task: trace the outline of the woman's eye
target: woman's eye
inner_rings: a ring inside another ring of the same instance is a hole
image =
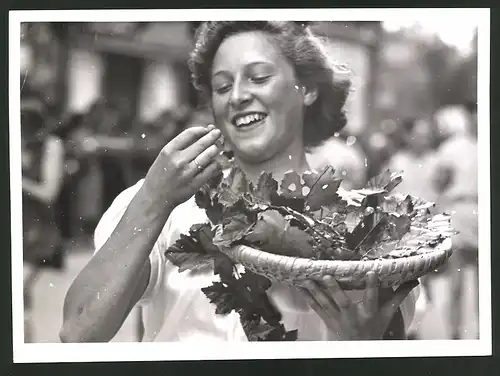
[[[268,81],[271,76],[259,76],[255,77],[251,77],[250,80],[250,81],[257,84],[261,84],[266,82],[267,81]]]
[[[214,87],[214,91],[218,94],[222,94],[227,92],[231,89],[231,85],[224,85],[222,86]]]

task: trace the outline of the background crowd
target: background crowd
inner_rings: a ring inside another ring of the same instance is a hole
[[[21,74],[24,247],[25,271],[25,301],[26,341],[55,342],[61,321],[62,303],[66,289],[93,252],[92,235],[98,220],[120,192],[143,178],[161,148],[186,127],[213,123],[211,113],[200,105],[190,84],[185,61],[197,23],[129,23],[23,24]],[[477,338],[477,117],[477,35],[470,34],[470,49],[465,52],[416,26],[390,31],[380,22],[330,23],[316,24],[317,31],[328,39],[334,57],[352,68],[354,90],[349,115],[350,125],[323,145],[310,151],[308,157],[311,168],[321,168],[327,164],[334,166],[346,188],[361,188],[370,177],[385,169],[404,172],[404,180],[397,190],[436,202],[437,210],[454,213],[454,226],[461,231],[454,244],[461,249],[447,267],[424,279],[426,307],[411,333],[412,338]],[[141,322],[134,315],[115,340],[132,341],[140,337]],[[51,249],[46,255],[29,249]]]

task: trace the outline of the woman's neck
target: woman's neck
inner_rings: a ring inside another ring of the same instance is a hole
[[[256,183],[263,172],[271,173],[274,179],[278,181],[282,180],[286,172],[293,170],[299,174],[309,170],[309,166],[306,157],[304,149],[301,144],[300,147],[292,145],[284,152],[260,163],[250,163],[241,159],[239,159],[236,155],[235,160],[238,165],[243,171],[247,177],[247,179]]]

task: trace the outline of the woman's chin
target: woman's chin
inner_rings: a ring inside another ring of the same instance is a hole
[[[264,162],[269,159],[268,155],[269,151],[269,148],[251,148],[253,149],[248,149],[235,151],[234,156],[238,159],[247,163],[254,164],[259,164]]]
[[[257,142],[245,142],[238,145],[233,145],[234,154],[236,158],[249,163],[261,163],[269,159],[272,149],[272,143],[268,142]]]

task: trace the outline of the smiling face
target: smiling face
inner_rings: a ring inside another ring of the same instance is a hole
[[[296,149],[303,149],[302,133],[303,125],[303,113],[305,93],[298,85],[293,67],[265,33],[253,31],[236,34],[225,39],[221,44],[215,55],[212,66],[211,84],[212,88],[212,107],[216,123],[223,133],[226,141],[237,158],[248,163],[260,163],[275,158],[278,154],[287,153],[293,154]]]

